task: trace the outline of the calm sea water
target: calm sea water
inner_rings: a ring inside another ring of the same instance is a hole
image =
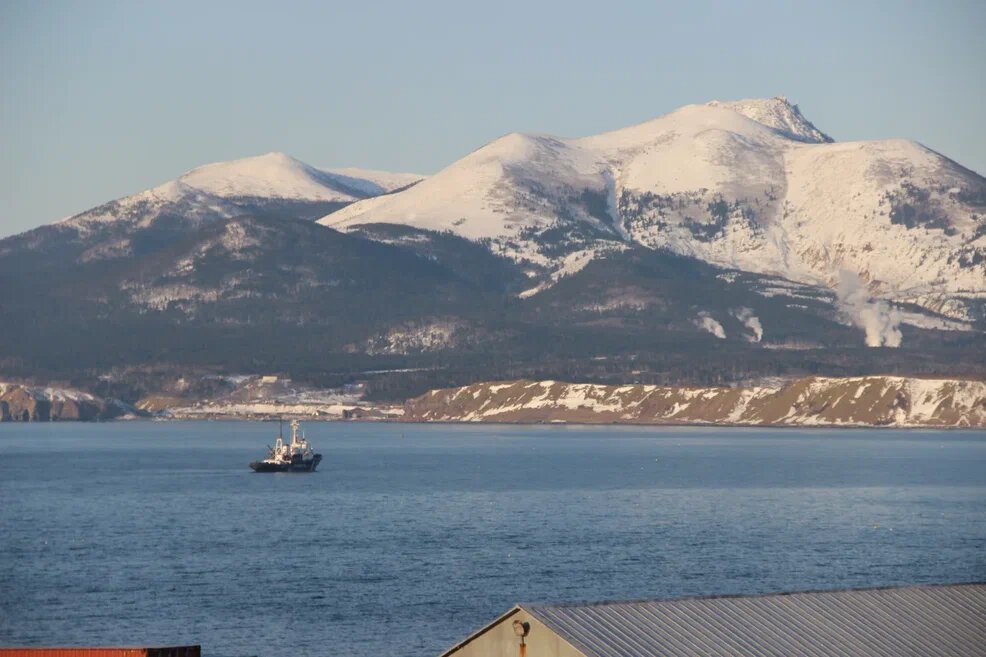
[[[314,475],[254,475],[246,464],[263,453],[277,427],[265,423],[0,424],[0,645],[203,643],[206,656],[434,655],[520,601],[569,601],[986,580],[986,434],[971,432],[416,426],[355,424],[309,424],[308,436],[326,458]]]

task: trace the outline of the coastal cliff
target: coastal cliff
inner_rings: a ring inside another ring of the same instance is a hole
[[[842,378],[810,377],[778,384],[737,387],[686,388],[649,385],[604,385],[538,381],[491,382],[432,391],[406,402],[403,420],[528,423],[723,424],[729,425],[802,426],[986,427],[986,382],[951,379],[926,379],[890,376]]]
[[[74,389],[0,382],[0,421],[93,421],[142,416],[175,419],[265,419],[285,417],[331,420],[384,420],[414,422],[471,422],[544,423],[873,427],[986,428],[986,381],[888,376],[837,378],[814,377],[733,387],[689,387],[634,384],[612,385],[525,380],[478,383],[456,388],[436,389],[397,405],[363,401],[361,391],[298,388],[286,380],[268,384],[253,376],[227,394],[209,398],[145,397],[134,406]]]
[[[123,404],[115,400],[106,400],[81,391],[63,388],[33,386],[14,383],[0,383],[0,421],[90,421],[110,419],[124,415],[130,410]]]

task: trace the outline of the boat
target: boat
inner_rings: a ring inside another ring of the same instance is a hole
[[[280,431],[273,447],[268,445],[268,457],[263,460],[250,462],[250,468],[256,472],[314,472],[322,458],[321,454],[315,453],[303,434],[300,430],[300,424],[299,420],[293,420],[290,424],[292,430],[290,443],[285,443]]]

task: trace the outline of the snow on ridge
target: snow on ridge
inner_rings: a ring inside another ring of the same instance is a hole
[[[545,198],[577,197],[584,191],[607,196],[613,214],[622,187],[672,191],[728,184],[731,172],[715,161],[738,140],[771,150],[782,147],[785,141],[773,127],[763,125],[738,112],[708,105],[692,105],[640,124],[594,136],[570,139],[538,134],[509,133],[477,149],[412,188],[391,196],[360,201],[325,217],[319,222],[342,230],[364,223],[379,222],[404,224],[428,230],[450,230],[469,239],[502,239],[514,242],[521,230],[552,225],[557,209]],[[631,237],[618,220],[610,226],[617,238],[627,239]],[[537,261],[530,249],[522,249],[513,256]],[[751,175],[756,175],[762,165],[756,165]],[[671,180],[662,182],[664,171]]]
[[[396,223],[434,231],[450,230],[468,239],[507,238],[526,228],[547,228],[552,222],[552,206],[544,205],[544,214],[517,207],[519,200],[515,190],[520,189],[526,203],[540,204],[544,192],[565,189],[569,184],[581,189],[589,186],[602,192],[607,187],[594,160],[588,161],[585,154],[569,147],[565,141],[549,137],[511,133],[489,143],[403,192],[360,201],[322,218],[319,223],[343,230],[365,223]],[[512,255],[538,261],[538,255],[530,249]]]
[[[365,223],[395,223],[433,231],[451,231],[470,240],[487,242],[492,250],[545,273],[526,293],[535,293],[594,258],[607,238],[592,243],[541,243],[538,236],[567,225],[586,223],[613,235],[614,243],[635,243],[652,248],[664,248],[723,267],[778,276],[811,285],[835,287],[842,269],[856,273],[868,283],[875,298],[908,300],[960,322],[974,318],[973,306],[961,300],[986,291],[986,266],[977,263],[983,239],[963,192],[979,193],[982,180],[918,144],[905,140],[833,143],[784,97],[691,104],[644,123],[594,136],[572,139],[512,132],[488,143],[429,178],[356,169],[317,169],[280,152],[198,167],[169,183],[73,217],[69,221],[83,230],[86,222],[138,217],[147,221],[164,212],[190,218],[236,215],[240,196],[351,203],[319,221],[344,231]],[[894,193],[915,206],[916,216],[931,216],[937,224],[914,226],[891,220]],[[928,209],[905,197],[909,186],[930,197]],[[121,243],[91,253],[124,253],[128,245]],[[725,203],[720,217],[711,217],[711,205]]]
[[[378,195],[387,194],[420,181],[423,177],[416,174],[349,168],[326,170],[316,168],[284,153],[272,152],[265,154],[203,165],[186,172],[175,179],[135,194],[120,198],[63,219],[55,223],[72,226],[84,233],[90,224],[114,222],[120,220],[148,224],[165,212],[189,219],[231,217],[244,212],[239,202],[257,200],[350,203]]]
[[[186,219],[196,220],[211,217],[232,217],[239,213],[238,206],[209,192],[193,187],[179,180],[171,181],[127,197],[120,198],[61,220],[56,223],[74,227],[82,234],[86,233],[91,225],[109,223],[119,221],[127,221],[147,225],[166,212],[172,212]]]
[[[871,284],[873,297],[924,299],[936,293],[951,295],[986,291],[983,265],[963,265],[959,253],[979,230],[968,205],[962,205],[962,190],[975,194],[983,181],[919,144],[905,140],[835,143],[802,115],[798,107],[779,97],[689,105],[644,123],[590,137],[571,139],[512,133],[490,142],[406,191],[352,204],[320,221],[342,231],[364,223],[396,223],[434,231],[449,230],[470,240],[489,240],[494,252],[559,273],[570,268],[569,254],[589,248],[585,243],[544,251],[536,237],[547,229],[584,221],[613,234],[615,240],[669,250],[728,268],[778,276],[801,283],[835,289],[841,270],[850,270]],[[913,211],[937,219],[929,229],[890,218],[895,204],[927,202],[932,205]],[[925,307],[958,320],[968,319],[964,304],[950,298],[933,300]],[[550,276],[524,293],[533,295],[559,276]],[[599,219],[601,207],[610,217],[609,226]],[[906,196],[916,189],[917,201]],[[947,192],[936,191],[944,181]]]
[[[783,135],[796,140],[812,143],[832,143],[833,139],[819,130],[807,119],[802,115],[799,108],[796,104],[791,104],[783,95],[768,99],[746,99],[734,101],[711,101],[706,105],[729,109],[776,130]]]
[[[178,178],[179,182],[223,198],[250,197],[273,199],[350,202],[390,192],[419,182],[425,177],[417,174],[355,168],[317,168],[283,152],[271,152],[265,154],[203,165],[187,172]]]
[[[246,197],[350,202],[360,197],[327,185],[327,174],[284,153],[272,152],[263,155],[204,165],[183,174],[178,180],[185,184],[223,198]]]

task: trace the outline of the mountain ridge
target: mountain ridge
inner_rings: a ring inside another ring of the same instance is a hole
[[[124,372],[118,386],[154,395],[158,372],[226,374],[280,372],[316,387],[364,381],[371,399],[394,401],[437,388],[488,379],[546,379],[612,383],[715,385],[766,376],[905,374],[951,376],[986,376],[986,180],[912,141],[833,142],[786,100],[775,98],[692,105],[628,128],[576,139],[514,133],[502,136],[428,178],[350,169],[322,170],[279,152],[199,167],[164,185],[90,209],[71,219],[0,240],[0,374],[27,381],[66,380],[99,391],[108,372]]]
[[[357,202],[319,220],[342,231],[365,222],[402,224],[433,230],[447,230],[473,240],[487,241],[495,251],[542,273],[540,289],[563,268],[565,257],[580,251],[587,257],[610,252],[616,242],[633,242],[700,258],[716,265],[786,278],[835,290],[842,269],[861,277],[874,296],[914,304],[962,321],[984,317],[986,293],[986,179],[914,141],[833,142],[784,98],[693,104],[643,123],[593,136],[574,139],[512,133],[491,142],[440,171],[420,185],[400,193]]]
[[[253,209],[257,206],[281,202],[303,204],[340,206],[380,194],[385,194],[420,181],[422,176],[367,170],[327,170],[319,169],[281,152],[270,152],[262,155],[212,163],[193,168],[175,179],[136,194],[120,198],[67,218],[57,223],[83,229],[89,223],[128,220],[146,223],[177,208],[184,216],[213,217],[227,218]]]

